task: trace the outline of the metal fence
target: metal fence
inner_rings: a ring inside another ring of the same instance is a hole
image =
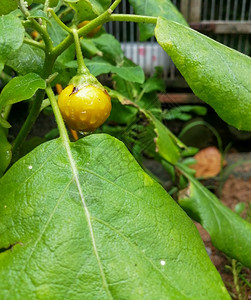
[[[251,55],[251,0],[174,0],[172,1],[182,13],[192,27],[201,32],[222,43],[248,55]],[[184,82],[171,60],[158,44],[154,37],[145,42],[139,42],[139,34],[138,25],[134,23],[120,22],[111,22],[106,25],[106,30],[114,35],[121,43],[126,56],[136,63],[143,67],[148,76],[152,74],[155,66],[162,66],[164,71],[164,79],[174,86],[184,86]],[[133,13],[133,9],[129,4],[128,0],[123,0],[120,6],[116,9],[116,13]]]

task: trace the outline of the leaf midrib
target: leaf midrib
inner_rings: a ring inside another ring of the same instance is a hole
[[[78,170],[73,156],[69,142],[65,139],[63,137],[62,141],[68,157],[75,182],[82,202],[85,215],[88,226],[90,236],[94,253],[98,264],[103,284],[104,287],[106,292],[109,299],[113,299],[112,295],[109,289],[108,285],[101,260],[97,249],[94,233],[93,226],[92,228],[91,216],[86,203],[81,185],[80,183]]]

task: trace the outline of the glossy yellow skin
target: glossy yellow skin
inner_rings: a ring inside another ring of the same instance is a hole
[[[69,127],[77,131],[89,132],[93,131],[102,125],[110,115],[111,107],[111,99],[106,91],[92,85],[88,85],[80,89],[75,91],[74,86],[71,84],[62,91],[58,97],[58,105],[64,120]]]
[[[87,37],[92,37],[97,33],[99,32],[102,26],[100,25],[98,26],[92,30],[92,31],[87,34]],[[80,28],[88,24],[90,21],[85,21],[81,22],[79,25],[78,23],[78,28]]]

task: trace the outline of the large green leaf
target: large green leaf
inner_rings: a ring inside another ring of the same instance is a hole
[[[41,78],[38,74],[32,73],[31,73],[24,76],[19,76],[12,79],[3,89],[0,95],[0,109],[7,105],[16,103],[30,98],[34,95],[38,88],[39,89],[45,89],[46,85],[46,84],[45,80]]]
[[[133,6],[134,10],[135,13],[141,15],[153,16],[157,17],[160,16],[165,17],[165,18],[182,24],[186,26],[188,26],[188,24],[180,13],[170,0],[148,0],[144,1],[140,0],[129,0],[130,4]],[[141,23],[139,24],[140,32],[140,39],[142,40],[146,40],[149,38],[154,35],[154,29],[155,25],[151,24],[145,24]]]
[[[218,273],[212,264],[196,229],[191,221],[160,185],[143,172],[123,144],[110,136],[101,134],[89,136],[69,145],[60,139],[44,143],[19,161],[4,175],[0,181],[0,298],[5,299],[162,299],[230,299]]]
[[[111,0],[65,0],[68,4],[71,7],[75,10],[76,14],[77,21],[91,20],[92,19],[103,13],[109,6],[111,2]]]
[[[6,134],[6,129],[0,126],[0,177],[1,177],[8,166],[11,160],[12,154],[11,150],[12,148],[11,144],[8,142]]]
[[[251,58],[227,47],[193,30],[171,21],[159,18],[157,23],[156,32],[156,37],[159,43],[172,59],[196,95],[214,108],[221,118],[225,121],[239,129],[246,130],[251,130]]]
[[[23,44],[20,49],[16,51],[11,55],[10,56],[6,62],[6,65],[10,66],[12,68],[18,73],[21,75],[24,75],[28,73],[34,73],[41,74],[42,72],[44,61],[44,55],[45,57],[44,51],[36,47],[25,44]]]
[[[207,230],[211,237],[212,242],[217,248],[225,253],[229,256],[236,259],[246,266],[251,268],[251,257],[250,253],[251,247],[251,224],[243,219],[221,203],[218,198],[207,189],[197,180],[187,172],[185,167],[179,164],[179,167],[189,181],[189,187],[184,191],[180,195],[179,203],[184,210],[197,221]]]
[[[20,48],[23,42],[24,34],[24,28],[22,25],[21,20],[13,15],[9,14],[10,15],[6,15],[0,16],[0,63],[3,64],[7,59],[9,55],[10,55],[18,49]],[[2,4],[1,3],[0,7],[4,5]]]

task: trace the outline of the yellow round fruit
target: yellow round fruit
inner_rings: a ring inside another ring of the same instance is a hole
[[[106,90],[102,90],[101,88],[90,85],[85,86],[79,89],[70,84],[62,91],[58,97],[58,105],[64,120],[69,127],[77,131],[89,132],[93,131],[102,125],[110,115],[111,107],[111,99]]]
[[[92,37],[97,33],[99,32],[102,26],[103,25],[100,25],[98,26],[91,31],[87,34],[87,37]],[[88,24],[90,21],[85,21],[81,22],[79,25],[78,23],[78,28],[80,28]]]

